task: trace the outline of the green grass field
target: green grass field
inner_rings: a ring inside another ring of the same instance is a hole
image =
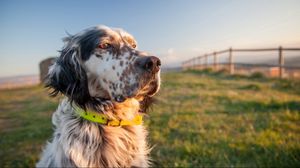
[[[149,131],[149,140],[153,148],[151,154],[154,166],[175,167],[191,167],[200,166],[209,167],[213,166],[260,167],[300,167],[300,83],[295,81],[268,79],[262,77],[258,74],[248,77],[236,75],[232,76],[220,73],[188,71],[189,72],[171,72],[162,74],[162,87],[155,104],[149,112],[149,118],[145,121]],[[39,86],[25,88],[0,91],[0,167],[33,167],[39,156],[42,147],[52,135],[51,114],[57,107],[58,99],[48,98],[46,90]]]

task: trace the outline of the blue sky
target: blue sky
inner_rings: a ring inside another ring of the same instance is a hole
[[[291,47],[300,47],[300,0],[213,0],[209,1],[195,0],[158,0],[144,1],[130,0],[94,1],[64,0],[58,1],[0,0],[0,76],[6,76],[30,74],[38,74],[38,62],[50,56],[58,56],[57,52],[63,45],[61,38],[66,36],[65,30],[73,34],[83,29],[100,24],[115,27],[121,27],[135,36],[139,44],[139,49],[147,51],[161,58],[164,66],[174,66],[187,59],[206,52],[232,47],[276,47],[280,45]]]

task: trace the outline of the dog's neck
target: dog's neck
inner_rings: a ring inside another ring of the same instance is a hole
[[[123,167],[128,164],[137,165],[141,162],[143,166],[141,167],[147,167],[148,163],[147,156],[149,152],[146,141],[147,132],[142,125],[127,126],[121,127],[115,127],[102,125],[76,117],[74,117],[75,113],[74,109],[68,101],[63,101],[54,115],[52,119],[53,123],[56,127],[56,131],[54,141],[63,142],[63,148],[58,148],[66,151],[61,152],[67,154],[65,158],[73,158],[67,165],[76,165],[80,167]],[[128,120],[134,117],[139,111],[139,101],[135,99],[128,99],[121,103],[114,103],[114,108],[111,110],[103,112],[107,115],[111,115],[111,117],[117,117],[120,119],[126,119]]]
[[[95,106],[87,106],[85,110],[94,111],[94,112],[106,115],[107,117],[111,119],[124,120],[130,120],[132,119],[139,113],[140,109],[140,103],[137,99],[133,98],[130,98],[121,103],[108,101],[103,101],[101,104],[101,102]]]
[[[139,107],[139,101],[137,105],[135,99],[131,99],[129,100],[125,100],[127,101],[121,103],[117,103],[117,104],[110,101],[106,101],[102,102],[101,106],[95,106],[98,108],[93,107],[88,109],[86,108],[83,109],[77,106],[73,106],[74,108],[75,113],[83,119],[103,125],[112,126],[123,126],[138,125],[142,124],[143,120],[143,114],[136,112]],[[129,107],[128,109],[123,107]],[[132,117],[132,114],[134,114],[134,117]]]

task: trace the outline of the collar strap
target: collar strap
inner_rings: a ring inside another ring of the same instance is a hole
[[[141,125],[143,120],[143,116],[142,114],[138,114],[131,120],[119,120],[111,119],[107,116],[105,114],[101,114],[93,111],[88,110],[86,111],[76,106],[74,109],[77,114],[81,117],[87,120],[98,123],[103,125],[112,126],[124,126],[137,125]]]

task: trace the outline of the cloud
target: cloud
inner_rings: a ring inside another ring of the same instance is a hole
[[[173,48],[169,48],[167,51],[167,54],[170,56],[174,55],[174,49]]]
[[[190,49],[180,50],[173,48],[169,48],[163,51],[159,55],[162,62],[162,66],[165,67],[177,67],[182,65],[180,64],[184,61],[196,56],[200,53],[200,49],[195,49],[194,51]]]
[[[181,55],[177,53],[174,48],[170,48],[168,49],[164,52],[162,53],[160,59],[161,57],[162,65],[165,67],[173,67],[180,66],[180,65],[182,61],[182,57],[179,56]]]

